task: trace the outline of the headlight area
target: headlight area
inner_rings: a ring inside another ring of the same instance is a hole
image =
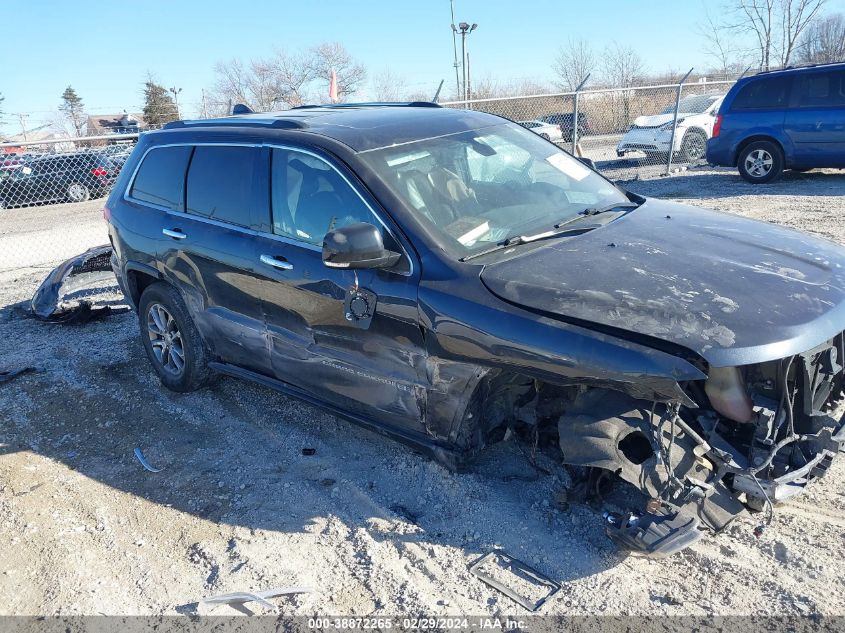
[[[844,417],[833,418],[837,405],[845,396],[845,384],[843,334],[809,351],[782,359],[745,367],[712,369],[703,389],[713,411],[703,411],[696,417],[705,438],[712,438],[714,444],[724,446],[722,467],[734,492],[744,493],[746,504],[755,509],[783,501],[800,492],[808,482],[825,474],[845,440]]]
[[[632,402],[616,395],[590,390],[577,399],[560,421],[561,446],[567,463],[610,470],[644,494],[646,507],[624,513],[607,513],[605,528],[610,537],[630,549],[651,556],[669,555],[697,541],[703,528],[717,532],[746,510],[765,510],[768,523],[774,505],[800,493],[808,483],[824,475],[845,442],[845,416],[835,415],[845,396],[845,343],[841,334],[814,349],[781,359],[740,367],[706,368],[707,379],[682,385],[693,404]]]

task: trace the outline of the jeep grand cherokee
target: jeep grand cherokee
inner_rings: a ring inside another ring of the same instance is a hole
[[[697,540],[705,528],[718,531],[747,507],[762,509],[788,498],[825,472],[843,442],[842,421],[830,416],[843,394],[845,307],[845,251],[832,243],[791,230],[731,215],[640,197],[618,187],[553,144],[514,123],[492,115],[419,103],[306,107],[284,112],[171,123],[164,130],[143,134],[108,200],[106,211],[117,279],[138,311],[141,337],[153,367],[166,387],[179,391],[197,390],[213,372],[249,379],[318,404],[346,418],[426,450],[452,468],[460,467],[509,428],[556,434],[562,462],[589,476],[609,471],[642,492],[629,513],[607,515],[605,528],[617,542],[646,554],[669,554]]]

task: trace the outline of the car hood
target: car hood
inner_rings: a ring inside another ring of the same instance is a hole
[[[658,127],[670,122],[675,118],[673,113],[661,114],[646,116],[645,115],[637,117],[634,121],[634,126],[647,128],[654,127]],[[679,113],[678,118],[689,119],[693,117],[705,117],[709,115],[699,113]]]
[[[526,245],[515,249],[515,257],[484,266],[480,279],[492,293],[509,303],[588,327],[606,330],[636,340],[659,339],[694,351],[714,366],[744,365],[779,358],[808,350],[845,330],[845,249],[825,240],[763,222],[679,204],[648,199],[641,207],[602,227],[577,236],[554,239],[530,250]]]

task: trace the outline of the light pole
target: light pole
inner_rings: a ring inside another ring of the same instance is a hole
[[[478,25],[474,23],[471,25],[466,22],[462,22],[457,26],[461,33],[462,43],[462,55],[463,77],[463,99],[465,102],[469,99],[468,82],[469,78],[467,64],[467,52],[466,41],[467,35],[476,29]],[[455,28],[453,24],[453,29]]]
[[[457,30],[454,21],[454,0],[450,0],[451,18],[451,25],[453,36],[453,45],[454,65],[456,80],[456,97],[461,94],[461,87],[458,69],[459,68],[459,64],[457,56],[457,51],[456,36]]]
[[[180,117],[178,102],[178,95],[182,92],[182,88],[171,87],[169,90],[173,95],[175,110],[176,108],[176,118],[179,119]]]

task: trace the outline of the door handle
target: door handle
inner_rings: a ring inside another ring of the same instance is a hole
[[[285,270],[293,270],[293,265],[282,258],[280,258],[268,255],[260,255],[260,261],[265,264],[278,269]]]
[[[173,239],[180,240],[184,239],[188,236],[179,229],[163,229],[162,234]]]

